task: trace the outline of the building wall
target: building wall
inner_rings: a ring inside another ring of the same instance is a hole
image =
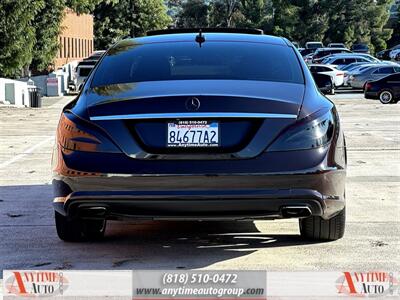
[[[93,51],[93,16],[86,14],[77,15],[76,13],[69,9],[67,9],[61,26],[62,32],[59,37],[60,48],[55,61],[55,67],[56,69],[71,61],[80,60],[90,55]]]

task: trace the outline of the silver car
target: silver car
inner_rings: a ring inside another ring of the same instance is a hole
[[[361,70],[360,72],[352,74],[348,80],[348,84],[353,88],[364,89],[366,82],[378,80],[391,74],[400,72],[400,66],[388,65],[377,65]]]

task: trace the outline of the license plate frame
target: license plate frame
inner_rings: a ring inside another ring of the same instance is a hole
[[[166,148],[216,148],[220,147],[220,122],[213,120],[171,120],[166,122]],[[170,136],[171,132],[174,132],[175,139]],[[208,134],[208,143],[206,138]]]

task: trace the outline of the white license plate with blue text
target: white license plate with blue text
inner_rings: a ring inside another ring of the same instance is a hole
[[[181,121],[167,122],[167,147],[219,147],[219,126],[218,122],[213,121],[197,120],[183,120]]]

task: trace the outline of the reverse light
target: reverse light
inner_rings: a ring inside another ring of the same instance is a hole
[[[330,111],[316,118],[310,121],[304,120],[297,122],[288,129],[276,139],[267,151],[279,151],[302,150],[318,148],[329,143],[332,139],[336,125],[336,117],[334,111]]]

